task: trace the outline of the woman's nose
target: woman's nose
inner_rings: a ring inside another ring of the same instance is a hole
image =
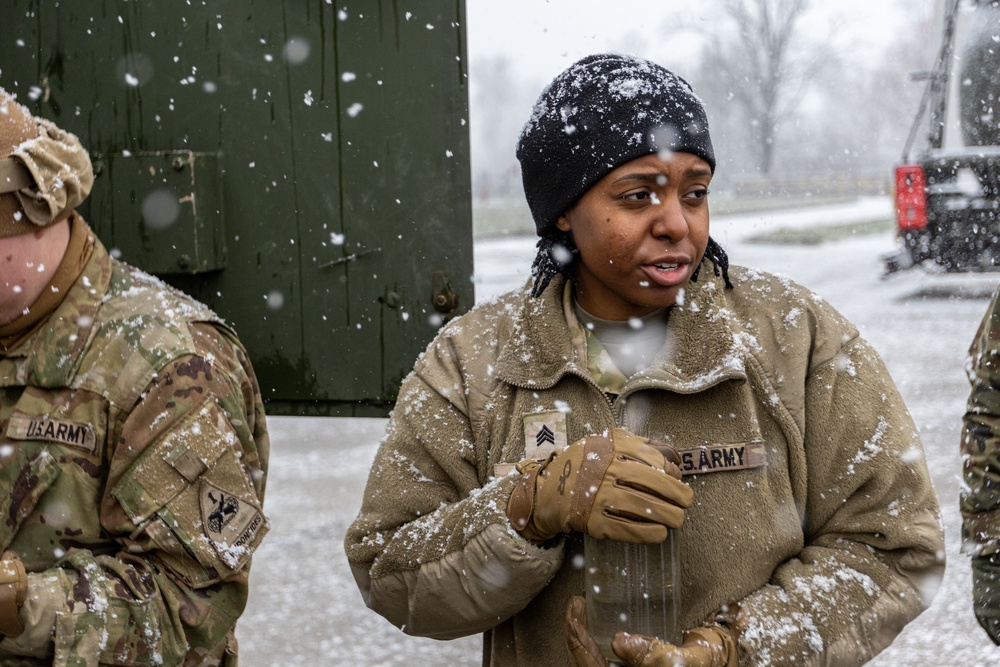
[[[655,238],[663,238],[675,242],[683,238],[688,234],[689,226],[681,202],[675,197],[658,197],[655,205],[652,209],[653,217],[650,232]]]

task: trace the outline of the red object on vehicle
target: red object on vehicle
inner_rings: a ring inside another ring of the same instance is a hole
[[[895,172],[896,213],[898,229],[903,230],[918,230],[927,227],[927,204],[925,188],[926,180],[923,168],[919,165],[908,164],[897,166]]]

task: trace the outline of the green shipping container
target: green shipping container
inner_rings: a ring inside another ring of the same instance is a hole
[[[9,0],[0,29],[0,84],[33,110],[77,134],[90,151],[97,175],[92,195],[80,210],[105,244],[121,257],[204,301],[232,324],[249,350],[271,414],[384,415],[393,403],[401,380],[442,322],[473,304],[465,7],[463,1],[182,0]]]

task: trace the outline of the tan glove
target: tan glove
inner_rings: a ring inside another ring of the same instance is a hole
[[[666,643],[658,639],[618,632],[612,639],[612,648],[625,662],[629,667],[673,667],[678,664],[688,667],[738,667],[738,656],[735,639],[719,624],[691,629],[684,632],[681,647]]]
[[[9,637],[18,637],[25,629],[19,613],[27,594],[27,576],[22,562],[11,552],[4,552],[0,560],[0,634]]]
[[[571,596],[566,609],[564,634],[573,667],[609,667],[609,662],[601,652],[593,636],[588,630],[587,623],[586,600],[580,596]]]
[[[592,435],[577,441],[543,461],[524,460],[516,466],[523,476],[508,501],[507,513],[513,525],[527,539],[541,543],[563,533],[582,532],[596,538],[638,543],[658,543],[666,539],[667,529],[681,527],[685,509],[693,503],[693,491],[680,480],[679,457],[671,447],[635,435],[623,429],[614,429],[609,437]]]
[[[612,649],[628,667],[674,667],[681,665],[688,667],[738,667],[737,636],[746,624],[737,605],[731,605],[736,615],[728,614],[731,620],[685,631],[681,646],[672,645],[655,638],[619,632],[611,640]],[[609,663],[602,653],[587,628],[586,603],[584,597],[573,596],[567,606],[565,624],[565,636],[573,667],[609,667]]]

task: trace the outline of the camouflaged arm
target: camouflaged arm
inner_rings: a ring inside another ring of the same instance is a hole
[[[963,550],[973,555],[988,556],[1000,552],[1000,443],[1000,311],[998,307],[999,291],[991,303],[970,346],[967,370],[971,388],[965,415],[961,444],[964,484],[960,490],[960,506],[963,519],[962,534]]]
[[[243,353],[230,336],[207,324],[193,327],[197,353],[176,358],[158,371],[132,410],[110,415],[117,423],[109,465],[108,481],[101,507],[101,524],[121,547],[116,554],[71,548],[56,568],[29,574],[30,619],[24,637],[46,637],[53,644],[58,661],[127,665],[168,664],[222,657],[246,601],[250,559],[267,530],[262,504],[267,452],[267,436],[257,387]],[[16,646],[20,654],[51,654],[52,646]]]

